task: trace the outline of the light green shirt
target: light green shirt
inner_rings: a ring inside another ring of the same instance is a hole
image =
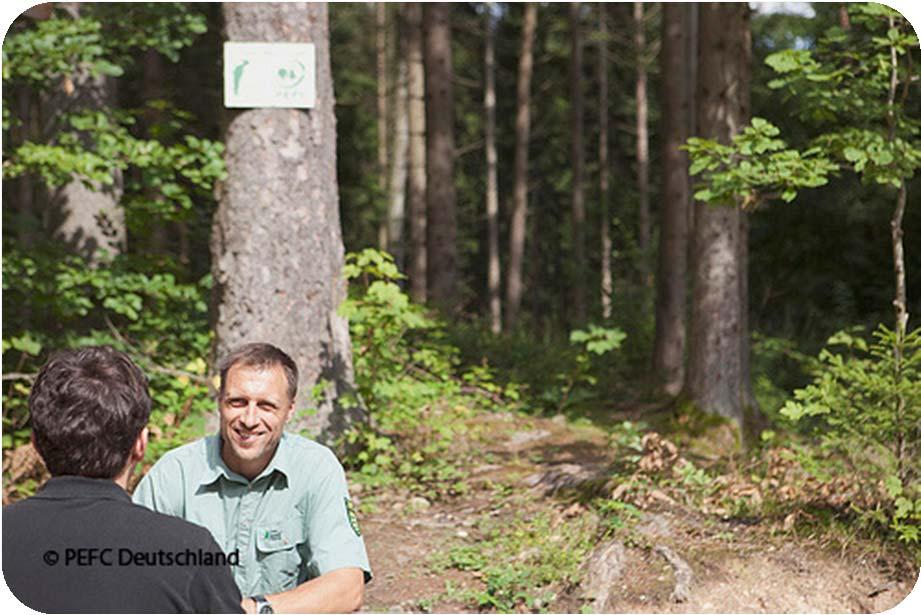
[[[170,451],[159,460],[139,484],[133,495],[134,502],[159,512],[180,517],[208,528],[227,555],[239,549],[239,565],[232,567],[234,578],[244,597],[286,591],[310,579],[339,568],[356,567],[365,571],[365,581],[370,580],[370,565],[348,494],[344,470],[334,454],[326,447],[300,436],[284,433],[272,460],[262,473],[251,481],[227,468],[220,455],[220,436],[211,436]]]

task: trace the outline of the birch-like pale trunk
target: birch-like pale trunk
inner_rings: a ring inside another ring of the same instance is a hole
[[[404,15],[405,35],[408,50],[409,148],[408,210],[410,238],[408,269],[411,299],[417,303],[424,303],[428,300],[427,279],[427,223],[426,204],[427,196],[426,155],[425,78],[422,35],[422,7],[420,3],[410,2],[401,4]]]
[[[393,140],[393,153],[390,170],[387,225],[388,248],[400,270],[404,270],[405,250],[404,230],[406,203],[406,192],[408,171],[409,125],[408,92],[408,63],[406,55],[407,46],[404,37],[400,36],[400,56],[397,61],[397,82],[395,86],[393,113],[394,117]]]
[[[513,208],[509,232],[509,256],[506,280],[506,299],[505,308],[506,330],[511,330],[515,327],[521,304],[524,254],[528,206],[528,155],[530,136],[530,92],[533,69],[533,49],[537,20],[537,4],[528,2],[524,7],[523,26],[517,78],[514,169]]]
[[[610,203],[609,130],[608,115],[609,111],[608,70],[608,32],[607,15],[605,3],[598,3],[599,33],[598,50],[599,128],[599,174],[601,253],[601,271],[600,294],[603,319],[608,320],[612,315],[613,280],[611,262],[612,244],[610,230]]]
[[[376,5],[376,58],[377,80],[377,168],[379,189],[382,196],[387,194],[388,130],[388,99],[387,32],[387,4],[382,2]],[[389,251],[390,247],[387,219],[385,215],[378,227],[378,244],[382,250]]]
[[[494,9],[493,3],[486,3],[485,18],[485,81],[484,100],[485,122],[485,143],[487,170],[486,208],[488,231],[488,278],[487,282],[491,333],[496,334],[501,332],[502,325],[501,304],[501,283],[499,245],[499,210],[496,143],[495,138],[495,113],[496,103],[495,80],[495,27],[492,13]]]
[[[647,69],[646,64],[647,47],[646,41],[644,7],[642,2],[635,2],[633,15],[634,19],[634,43],[636,59],[635,101],[636,107],[635,121],[636,137],[636,153],[638,212],[638,244],[641,254],[640,268],[643,286],[651,286],[651,269],[649,265],[650,255],[649,256],[651,230],[649,196],[649,159]],[[669,79],[673,76],[668,74]]]

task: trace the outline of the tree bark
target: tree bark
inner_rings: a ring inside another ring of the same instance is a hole
[[[84,257],[90,262],[97,262],[97,250],[103,250],[112,255],[120,254],[126,250],[127,237],[124,210],[119,204],[123,191],[123,179],[120,171],[115,171],[111,184],[105,185],[94,182],[88,185],[76,178],[54,192],[52,200],[52,224],[54,236],[69,246],[73,252]],[[116,83],[113,79],[104,75],[93,76],[87,67],[81,67],[73,81],[73,89],[61,99],[53,100],[50,114],[59,113],[63,111],[96,110],[105,108],[114,104]],[[78,18],[80,13],[80,3],[61,3],[60,7],[64,9],[74,18]]]
[[[378,184],[381,198],[387,194],[387,184],[388,116],[387,39],[387,4],[382,2],[376,5],[376,45],[377,91],[377,136],[378,140],[377,157]],[[386,215],[379,226],[378,244],[382,250],[389,251],[388,223]]]
[[[273,343],[288,352],[299,366],[300,380],[296,408],[317,410],[306,417],[299,411],[292,425],[294,431],[306,430],[322,442],[330,443],[352,423],[365,415],[355,400],[348,323],[336,312],[347,291],[342,271],[344,255],[339,218],[336,167],[336,138],[327,9],[323,3],[224,3],[223,10],[228,40],[280,42],[313,42],[316,46],[316,107],[310,110],[262,109],[243,111],[232,119],[226,132],[227,177],[215,217],[211,244],[216,312],[216,354],[218,359],[241,344],[258,340]],[[322,400],[314,400],[311,392],[318,383],[323,390]]]
[[[606,7],[604,3],[598,3],[599,34],[598,47],[599,128],[599,181],[601,230],[601,276],[600,295],[603,319],[611,319],[612,309],[613,281],[612,277],[611,260],[612,243],[610,233],[610,206],[609,129],[608,115],[609,111],[608,70],[608,31]]]
[[[690,186],[687,153],[681,149],[689,137],[689,110],[690,96],[688,87],[689,69],[686,34],[689,30],[689,4],[665,3],[663,7],[663,37],[662,74],[668,76],[663,82],[662,100],[664,196],[660,213],[661,235],[659,243],[656,308],[656,329],[653,358],[653,369],[664,392],[670,395],[677,395],[683,386],[686,327],[686,289],[688,229],[688,213]]]
[[[489,299],[490,327],[493,334],[501,333],[502,324],[501,305],[501,285],[499,245],[499,217],[497,163],[497,155],[495,137],[495,109],[496,103],[495,80],[495,30],[493,14],[494,3],[486,3],[485,18],[485,81],[484,100],[485,122],[485,142],[487,169],[486,207],[488,230],[488,278],[487,282]]]
[[[521,47],[519,58],[516,105],[513,206],[509,232],[509,259],[507,269],[505,317],[507,330],[513,329],[516,324],[521,303],[523,267],[528,204],[528,154],[530,135],[530,91],[533,68],[533,48],[537,19],[537,6],[533,2],[524,5],[524,14]]]
[[[405,34],[408,49],[409,139],[409,187],[410,249],[409,275],[411,299],[419,304],[428,300],[427,277],[427,229],[426,198],[427,190],[426,157],[425,76],[423,57],[422,26],[422,7],[418,2],[403,3]]]
[[[640,251],[640,268],[643,286],[651,286],[651,280],[649,263],[650,237],[649,179],[647,70],[645,57],[647,53],[646,42],[644,8],[642,2],[635,2],[633,15],[634,19],[634,40],[636,59],[635,101],[636,107],[636,154],[638,209],[638,244]],[[666,79],[671,79],[672,75],[668,75]]]
[[[689,78],[687,82],[689,111],[689,135],[697,135],[697,103],[696,96],[698,68],[698,55],[699,47],[698,43],[699,31],[699,3],[689,3],[689,25],[687,38],[687,54],[689,69]],[[693,253],[694,219],[695,209],[693,195],[689,190],[688,203],[686,208],[688,221],[687,226],[689,239],[687,243],[688,250],[687,255],[688,263],[692,263],[694,254]]]
[[[697,202],[695,217],[694,287],[692,304],[689,359],[686,390],[690,399],[702,410],[727,417],[738,423],[746,435],[757,426],[757,408],[751,395],[748,355],[749,350],[747,308],[747,225],[744,213],[739,206],[712,207]],[[701,136],[726,143],[743,128],[748,118],[750,46],[749,9],[745,4],[705,3],[700,6],[700,48],[697,98],[699,131]]]
[[[423,5],[424,35],[426,114],[427,214],[427,271],[429,300],[443,310],[450,311],[457,308],[458,291],[456,205],[456,189],[454,183],[454,110],[450,18],[450,3],[432,3]]]
[[[142,95],[144,103],[148,103],[165,97],[165,73],[163,59],[159,52],[154,49],[146,49],[143,54],[142,68],[143,72]],[[164,255],[168,252],[169,244],[169,223],[162,219],[153,219],[149,231],[148,243],[150,251],[156,254]],[[154,138],[150,131],[160,120],[163,113],[156,108],[148,107],[144,109],[142,119],[144,129],[149,138]],[[162,202],[162,196],[154,189],[148,189],[147,198]]]
[[[582,83],[582,39],[580,17],[581,7],[579,2],[571,2],[570,6],[571,50],[569,73],[570,81],[572,181],[571,191],[572,207],[571,213],[573,261],[572,268],[572,325],[579,326],[584,324],[587,318],[586,297],[585,217],[584,192],[583,188],[584,162],[583,132],[584,114]]]
[[[390,188],[387,220],[388,228],[388,247],[401,271],[404,270],[405,249],[403,228],[405,223],[406,189],[408,170],[407,161],[409,142],[408,77],[407,47],[405,37],[400,36],[399,43],[400,54],[397,63],[397,78],[394,107],[393,152],[389,182]]]

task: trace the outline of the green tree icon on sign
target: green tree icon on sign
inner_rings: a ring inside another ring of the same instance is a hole
[[[242,78],[245,67],[249,64],[249,60],[245,60],[234,68],[233,73],[234,87],[233,85],[235,95],[239,94],[239,88],[240,82]]]
[[[306,75],[306,68],[303,63],[295,60],[295,66],[282,67],[278,69],[277,74],[280,84],[283,88],[290,89],[296,87],[303,81]]]

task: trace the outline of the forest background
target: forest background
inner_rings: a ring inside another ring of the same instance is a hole
[[[921,313],[921,256],[911,241],[921,235],[916,195],[921,107],[917,93],[918,39],[900,14],[875,4],[812,3],[785,10],[737,5],[460,3],[443,5],[341,3],[252,9],[254,29],[273,41],[287,19],[312,24],[305,35],[318,43],[320,101],[335,102],[335,120],[316,111],[297,112],[296,132],[313,145],[294,167],[278,167],[277,147],[253,147],[240,118],[276,128],[289,117],[227,110],[222,101],[221,44],[243,35],[223,4],[52,4],[32,8],[12,23],[3,43],[3,495],[5,503],[32,494],[46,476],[29,442],[28,389],[40,365],[57,348],[109,343],[131,354],[150,377],[155,402],[147,467],[166,451],[203,434],[214,417],[214,355],[259,331],[288,342],[307,376],[296,427],[330,444],[342,455],[369,515],[390,497],[447,506],[478,490],[477,463],[498,466],[521,453],[489,448],[502,439],[491,420],[509,420],[509,441],[543,438],[559,425],[590,431],[605,447],[575,470],[551,464],[537,482],[591,518],[568,514],[571,562],[546,553],[515,560],[548,517],[516,520],[520,541],[504,543],[485,526],[477,544],[446,547],[431,565],[479,574],[471,585],[437,594],[449,604],[504,611],[545,609],[582,584],[589,545],[627,539],[646,510],[679,504],[721,519],[808,534],[837,545],[859,542],[912,567],[921,563],[921,334],[908,315]],[[274,292],[319,296],[292,319],[243,282],[272,270]],[[278,197],[246,210],[242,178]],[[490,497],[514,499],[517,487],[489,480]],[[554,450],[576,456],[582,439],[573,435]],[[315,170],[312,184],[289,173],[299,164]],[[502,553],[504,571],[473,553]],[[306,205],[284,194],[323,194]],[[413,601],[414,609],[441,603],[431,596]]]

